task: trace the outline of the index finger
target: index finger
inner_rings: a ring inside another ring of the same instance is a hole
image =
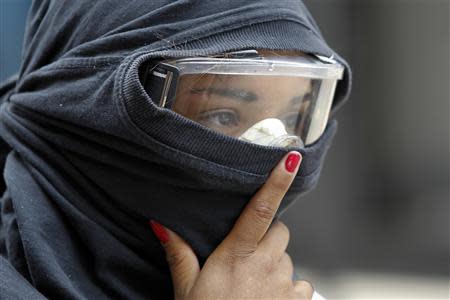
[[[261,240],[267,231],[273,219],[284,196],[292,182],[298,170],[302,157],[300,152],[292,151],[285,156],[272,171],[267,181],[252,198],[246,206],[230,232],[223,242],[227,247],[246,247],[255,248]]]

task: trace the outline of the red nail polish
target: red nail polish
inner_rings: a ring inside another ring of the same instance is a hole
[[[167,243],[169,241],[169,237],[167,232],[165,228],[160,224],[153,220],[150,220],[149,223],[154,233],[160,242],[163,244]]]
[[[296,169],[301,159],[301,155],[298,153],[290,153],[286,159],[285,164],[285,168],[288,172],[293,173]]]

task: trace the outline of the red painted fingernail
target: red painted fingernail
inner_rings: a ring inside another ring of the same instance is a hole
[[[165,228],[160,224],[153,220],[150,220],[149,223],[154,233],[160,242],[163,244],[167,243],[169,241],[169,237],[167,232]]]
[[[296,169],[301,159],[301,155],[298,153],[290,153],[286,159],[285,164],[285,168],[288,172],[293,173]]]

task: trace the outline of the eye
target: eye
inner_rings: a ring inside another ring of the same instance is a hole
[[[225,109],[220,109],[218,110],[214,110],[201,113],[198,117],[197,121],[203,125],[211,128],[215,128],[219,130],[222,129],[226,129],[239,126],[239,116],[233,110]]]

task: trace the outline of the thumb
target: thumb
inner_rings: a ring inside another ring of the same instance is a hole
[[[153,231],[163,247],[166,253],[166,257],[170,270],[172,278],[174,290],[175,298],[178,299],[182,298],[187,295],[194,284],[200,272],[199,262],[195,254],[189,245],[180,237],[174,232],[151,219],[150,224]]]

